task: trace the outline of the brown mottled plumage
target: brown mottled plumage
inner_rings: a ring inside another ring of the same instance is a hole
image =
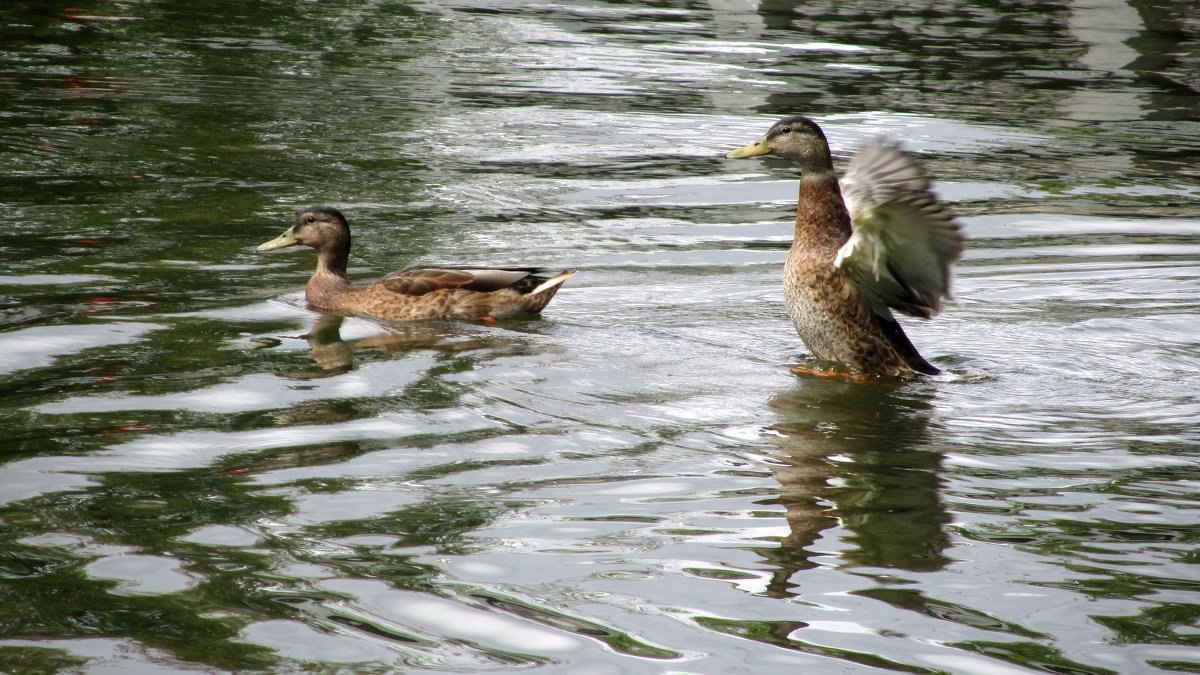
[[[839,186],[826,137],[814,121],[799,115],[778,121],[761,140],[727,154],[734,159],[770,154],[799,162],[801,173],[794,240],[784,270],[784,292],[789,313],[802,340],[817,359],[839,363],[861,374],[910,376],[916,373],[934,374],[941,372],[919,355],[892,314],[892,309],[929,319],[939,311],[941,298],[949,295],[950,265],[962,255],[963,237],[949,212],[931,193],[929,179],[913,157],[890,143],[879,141],[859,151],[851,161],[845,177]]]
[[[307,209],[296,218],[294,225],[277,238],[258,246],[257,251],[268,251],[300,244],[315,248],[319,255],[317,269],[306,286],[306,299],[312,307],[340,314],[368,316],[388,320],[445,319],[502,319],[518,314],[540,312],[552,299],[561,285],[576,270],[566,270],[548,277],[541,267],[488,268],[463,266],[429,266],[408,268],[364,286],[353,286],[345,275],[351,241],[349,228],[343,215],[334,208],[318,206]]]

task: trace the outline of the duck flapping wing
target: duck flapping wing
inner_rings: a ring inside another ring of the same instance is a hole
[[[841,181],[842,193],[852,220],[853,232],[849,240],[840,248],[834,261],[866,296],[877,314],[891,319],[890,307],[914,316],[930,318],[939,312],[942,297],[950,297],[950,265],[962,255],[964,239],[951,213],[932,193],[929,177],[912,156],[893,143],[879,140],[859,150],[851,160]]]

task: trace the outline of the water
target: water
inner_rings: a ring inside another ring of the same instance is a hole
[[[0,467],[0,667],[7,672],[372,672],[771,673],[784,672],[1111,673],[1200,671],[1199,533],[1200,309],[1200,39],[1189,2],[943,3],[908,9],[880,2],[658,4],[94,2],[61,7],[12,1],[0,9],[0,393],[3,463]],[[807,358],[783,311],[779,274],[787,247],[796,176],[776,161],[725,162],[720,156],[796,112],[817,118],[842,163],[857,143],[887,133],[921,154],[971,237],[949,307],[936,321],[905,324],[915,344],[948,376],[896,383],[857,383],[793,374],[788,366]],[[418,261],[580,267],[541,318],[486,325],[462,321],[398,326],[307,311],[301,289],[315,261],[307,251],[264,256],[252,252],[311,202],[343,208],[356,234],[350,273],[364,280]]]

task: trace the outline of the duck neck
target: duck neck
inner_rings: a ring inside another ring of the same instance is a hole
[[[319,252],[317,269],[306,285],[306,300],[312,306],[331,311],[339,311],[347,293],[352,287],[346,275],[348,252],[325,249]]]
[[[306,287],[306,298],[310,304],[326,309],[335,311],[339,309],[339,303],[351,286],[346,274],[348,255],[348,247],[327,247],[319,251],[317,268]]]
[[[800,181],[794,242],[810,242],[816,245],[831,245],[840,247],[851,235],[850,218],[841,193],[837,177],[830,161],[828,166],[803,170]]]
[[[321,276],[338,277],[344,280],[347,279],[348,245],[320,249],[319,254],[316,275]]]

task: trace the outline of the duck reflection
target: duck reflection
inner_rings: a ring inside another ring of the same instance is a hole
[[[940,499],[942,453],[930,448],[928,426],[932,411],[931,392],[915,383],[801,381],[795,389],[774,397],[770,404],[778,420],[772,427],[779,440],[778,466],[774,472],[781,486],[779,501],[785,506],[790,532],[778,549],[759,551],[779,565],[768,592],[788,596],[789,580],[796,571],[815,567],[813,544],[840,523],[849,533],[846,540],[855,546],[839,555],[847,565],[918,571],[938,570],[949,561],[943,554],[949,542],[943,527],[950,520]]]
[[[337,315],[321,315],[308,333],[302,336],[309,344],[312,360],[318,369],[279,373],[283,377],[306,380],[335,376],[353,370],[356,352],[398,353],[421,349],[434,349],[444,352],[459,352],[495,346],[499,342],[484,335],[473,333],[468,325],[448,322],[416,322],[381,326],[381,332],[357,338],[343,339],[341,334],[345,318]]]

